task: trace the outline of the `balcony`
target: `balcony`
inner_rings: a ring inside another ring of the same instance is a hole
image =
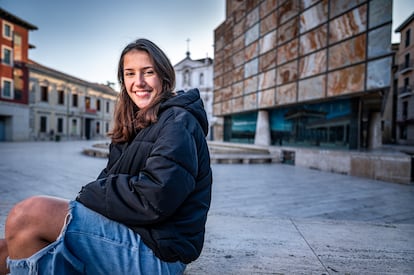
[[[398,96],[399,98],[403,98],[408,97],[413,95],[413,92],[411,86],[408,86],[400,88],[398,90]]]
[[[92,114],[96,114],[97,112],[97,110],[95,109],[89,108],[85,108],[85,113]]]
[[[408,60],[407,60],[403,63],[398,66],[398,73],[401,74],[405,74],[414,70],[414,60],[412,59]]]

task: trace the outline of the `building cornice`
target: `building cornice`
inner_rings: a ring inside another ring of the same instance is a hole
[[[412,13],[411,16],[406,19],[402,24],[397,27],[395,31],[396,33],[400,32],[409,24],[414,20],[414,13]]]
[[[45,66],[38,63],[30,59],[26,66],[30,69],[28,70],[36,71],[43,74],[60,79],[76,84],[84,86],[93,89],[97,90],[111,96],[117,96],[119,92],[117,92],[107,85],[89,82],[81,79],[56,70]]]
[[[0,9],[0,18],[2,18],[10,22],[21,26],[29,30],[38,30],[38,27],[12,14],[1,8]]]

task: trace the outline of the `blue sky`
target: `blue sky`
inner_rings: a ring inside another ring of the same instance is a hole
[[[103,83],[107,81],[116,82],[116,74],[118,58],[123,48],[130,42],[139,37],[145,37],[155,42],[166,52],[173,65],[184,59],[187,48],[187,39],[191,39],[189,45],[192,58],[196,59],[208,56],[213,57],[214,30],[225,19],[225,0],[210,0],[206,1],[190,0],[177,0],[171,1],[161,0],[23,0],[0,0],[0,7],[38,27],[38,30],[30,32],[30,43],[37,47],[29,51],[29,55],[31,59],[44,65],[89,81]]]
[[[88,81],[103,83],[107,81],[116,82],[116,72],[119,55],[125,45],[137,38],[142,37],[150,39],[160,46],[167,54],[174,65],[183,59],[187,50],[187,39],[191,39],[189,45],[192,58],[197,59],[208,56],[213,58],[214,29],[218,27],[225,19],[225,0],[76,0],[0,0],[0,7],[38,27],[38,30],[30,32],[30,43],[37,47],[28,53],[31,59],[44,65]],[[414,0],[394,0],[393,15],[393,31],[414,12]],[[393,33],[392,42],[399,42],[399,35]]]

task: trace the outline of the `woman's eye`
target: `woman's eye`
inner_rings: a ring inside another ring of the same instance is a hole
[[[125,72],[124,75],[128,77],[128,76],[132,76],[135,74],[132,72]]]
[[[144,74],[144,76],[150,76],[154,74],[154,71],[152,70],[148,70],[150,71],[145,71]]]

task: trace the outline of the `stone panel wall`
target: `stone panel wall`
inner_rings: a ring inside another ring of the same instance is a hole
[[[214,116],[230,115],[247,111],[274,108],[311,101],[332,100],[339,96],[355,96],[391,86],[391,48],[392,0],[360,1],[350,0],[260,0],[248,1],[226,0],[226,20],[215,29],[214,100]]]

